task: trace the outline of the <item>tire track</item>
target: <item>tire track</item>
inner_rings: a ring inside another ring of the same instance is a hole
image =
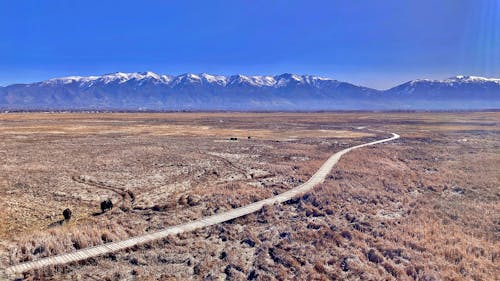
[[[128,189],[124,189],[113,186],[104,182],[98,181],[81,175],[79,176],[72,176],[71,179],[76,182],[103,189],[111,191],[121,196],[122,198],[122,204],[124,204],[126,200],[128,196],[131,204],[133,205],[135,201],[135,194],[131,191]]]

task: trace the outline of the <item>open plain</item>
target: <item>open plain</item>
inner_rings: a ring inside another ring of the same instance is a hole
[[[359,149],[345,154],[323,183],[301,197],[281,205],[267,206],[259,212],[218,225],[170,237],[160,241],[77,263],[23,273],[25,279],[114,280],[286,280],[379,279],[416,280],[493,280],[499,275],[500,183],[500,112],[428,113],[354,113],[53,113],[18,113],[0,114],[0,258],[1,268],[27,261],[144,234],[245,205],[281,193],[306,181],[330,155],[345,148],[390,136],[389,132],[399,133],[402,138],[389,143]],[[100,203],[109,198],[115,207],[105,212],[100,211]],[[68,207],[72,212],[72,218],[64,221],[62,213]]]

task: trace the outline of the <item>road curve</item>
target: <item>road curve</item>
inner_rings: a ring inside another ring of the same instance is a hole
[[[224,222],[258,211],[264,206],[287,201],[310,190],[319,183],[323,182],[334,166],[343,155],[355,149],[391,141],[400,138],[398,134],[392,133],[392,137],[355,146],[342,150],[331,155],[311,178],[301,185],[273,197],[252,203],[248,205],[230,210],[222,213],[209,216],[184,224],[169,227],[159,231],[150,233],[121,241],[104,244],[50,257],[42,258],[37,260],[26,262],[11,266],[5,269],[4,273],[11,275],[19,274],[31,270],[42,268],[47,266],[64,264],[79,261],[98,256],[103,255],[164,238],[168,236],[186,232]]]

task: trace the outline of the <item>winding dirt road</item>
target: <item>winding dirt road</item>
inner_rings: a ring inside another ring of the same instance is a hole
[[[164,238],[168,236],[186,232],[224,222],[258,211],[265,205],[270,205],[287,201],[310,190],[319,183],[323,182],[334,166],[343,155],[355,149],[391,141],[400,138],[398,134],[392,133],[393,137],[359,145],[345,149],[333,154],[318,170],[309,180],[301,185],[273,197],[266,199],[241,207],[230,210],[226,212],[206,217],[187,223],[166,228],[163,230],[120,241],[100,245],[79,250],[74,252],[43,258],[33,261],[26,262],[8,267],[3,271],[8,275],[13,275],[22,273],[31,270],[42,268],[47,266],[64,264],[83,260],[103,255]]]

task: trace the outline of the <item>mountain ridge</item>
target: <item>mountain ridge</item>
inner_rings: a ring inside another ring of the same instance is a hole
[[[159,74],[150,71],[129,73],[119,72],[111,73],[98,76],[70,76],[50,79],[33,83],[8,85],[0,88],[0,110],[62,110],[91,109],[114,110],[304,110],[334,110],[451,109],[471,109],[500,108],[500,79],[459,75],[442,80],[420,79],[411,80],[386,90],[378,90],[321,76],[286,73],[278,75],[222,75],[185,73],[177,76]]]
[[[134,79],[138,80],[149,79],[154,79],[165,84],[172,82],[177,79],[188,78],[192,80],[199,80],[211,82],[214,81],[230,81],[234,78],[241,78],[247,80],[265,81],[269,84],[262,85],[270,86],[269,82],[274,83],[282,78],[286,78],[302,82],[305,79],[342,82],[341,81],[331,78],[314,75],[285,73],[277,75],[245,75],[241,74],[229,75],[222,75],[203,73],[185,73],[178,75],[159,74],[149,71],[144,72],[117,72],[109,73],[98,76],[70,76],[53,78],[41,81],[26,83],[18,83],[1,86],[0,87],[6,87],[14,85],[23,85],[41,83],[54,83],[61,82],[65,83],[76,82],[86,82],[96,80],[104,79],[108,82],[119,80],[123,82]],[[436,82],[434,83],[445,82],[449,83],[458,82],[489,82],[500,83],[500,78],[490,78],[478,76],[466,75],[457,75],[442,80],[434,79],[416,79],[405,82],[401,84],[420,82]],[[387,91],[400,85],[397,85],[391,88],[377,91]],[[366,86],[358,85],[357,86],[365,87]]]
[[[167,85],[176,84],[182,81],[210,83],[215,83],[221,85],[225,85],[234,84],[235,82],[246,83],[256,86],[283,86],[284,83],[294,81],[300,83],[311,83],[315,81],[320,81],[341,82],[332,78],[328,78],[312,75],[300,75],[288,73],[284,73],[279,75],[244,75],[240,74],[232,75],[216,75],[205,73],[186,73],[175,76],[158,74],[149,71],[147,72],[136,72],[128,73],[120,72],[110,73],[99,76],[73,76],[54,78],[38,82],[30,83],[20,83],[23,84],[34,84],[38,83],[51,84],[67,84],[75,82],[91,82],[98,81],[106,83],[118,82],[123,83],[133,80],[150,80]]]

